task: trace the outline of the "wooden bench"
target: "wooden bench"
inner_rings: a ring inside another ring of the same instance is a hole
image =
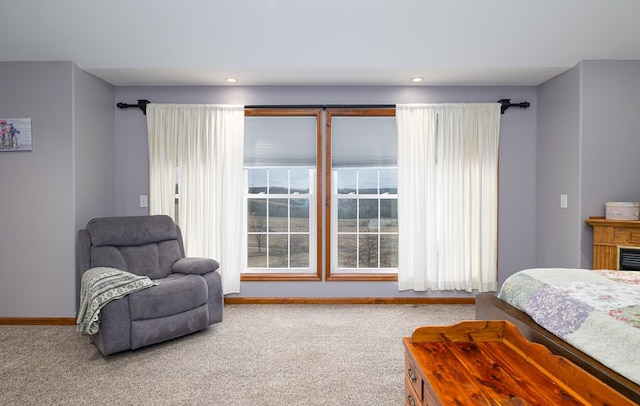
[[[616,391],[563,357],[553,355],[545,346],[527,341],[512,323],[505,321],[479,321],[462,322],[451,326],[429,326],[417,328],[411,336],[403,339],[405,350],[405,404],[410,406],[423,405],[566,405],[632,405],[636,404]]]

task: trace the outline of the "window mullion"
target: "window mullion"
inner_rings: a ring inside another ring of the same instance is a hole
[[[292,199],[288,198],[286,199],[287,203],[287,251],[288,255],[287,262],[287,268],[291,268],[291,258],[292,252],[291,237],[292,237],[291,232],[291,200]],[[290,176],[290,171],[289,173],[289,178]]]
[[[377,186],[378,190],[377,199],[377,231],[376,235],[377,239],[377,269],[381,269],[381,225],[382,227],[381,220],[381,205],[380,182],[380,170],[378,170],[378,177]]]
[[[360,269],[360,260],[361,256],[360,255],[360,238],[361,240],[360,231],[360,220],[361,222],[360,213],[360,170],[356,170],[356,227],[355,231],[356,235],[356,268]]]
[[[270,199],[267,194],[267,198],[265,200],[266,207],[265,211],[266,215],[266,227],[265,231],[266,239],[266,267],[269,268],[270,266],[270,235],[271,237],[270,230]],[[268,182],[267,187],[268,189]],[[267,177],[268,179],[268,174]]]

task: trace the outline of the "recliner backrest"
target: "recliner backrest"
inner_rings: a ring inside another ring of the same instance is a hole
[[[184,251],[178,227],[169,216],[161,215],[152,216],[133,216],[97,218],[89,221],[86,228],[91,242],[91,251],[90,255],[91,267],[112,267],[139,275],[145,275],[153,279],[164,278],[170,274],[172,265],[183,256]]]

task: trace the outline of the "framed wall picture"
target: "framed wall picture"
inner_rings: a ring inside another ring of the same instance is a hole
[[[0,152],[17,151],[32,151],[32,145],[31,118],[0,118]]]

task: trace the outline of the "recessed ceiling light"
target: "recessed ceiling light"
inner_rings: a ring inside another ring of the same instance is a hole
[[[411,79],[412,82],[417,83],[424,81],[422,77],[415,77]]]
[[[227,78],[224,80],[228,83],[236,83],[237,81],[237,79],[233,78]]]

